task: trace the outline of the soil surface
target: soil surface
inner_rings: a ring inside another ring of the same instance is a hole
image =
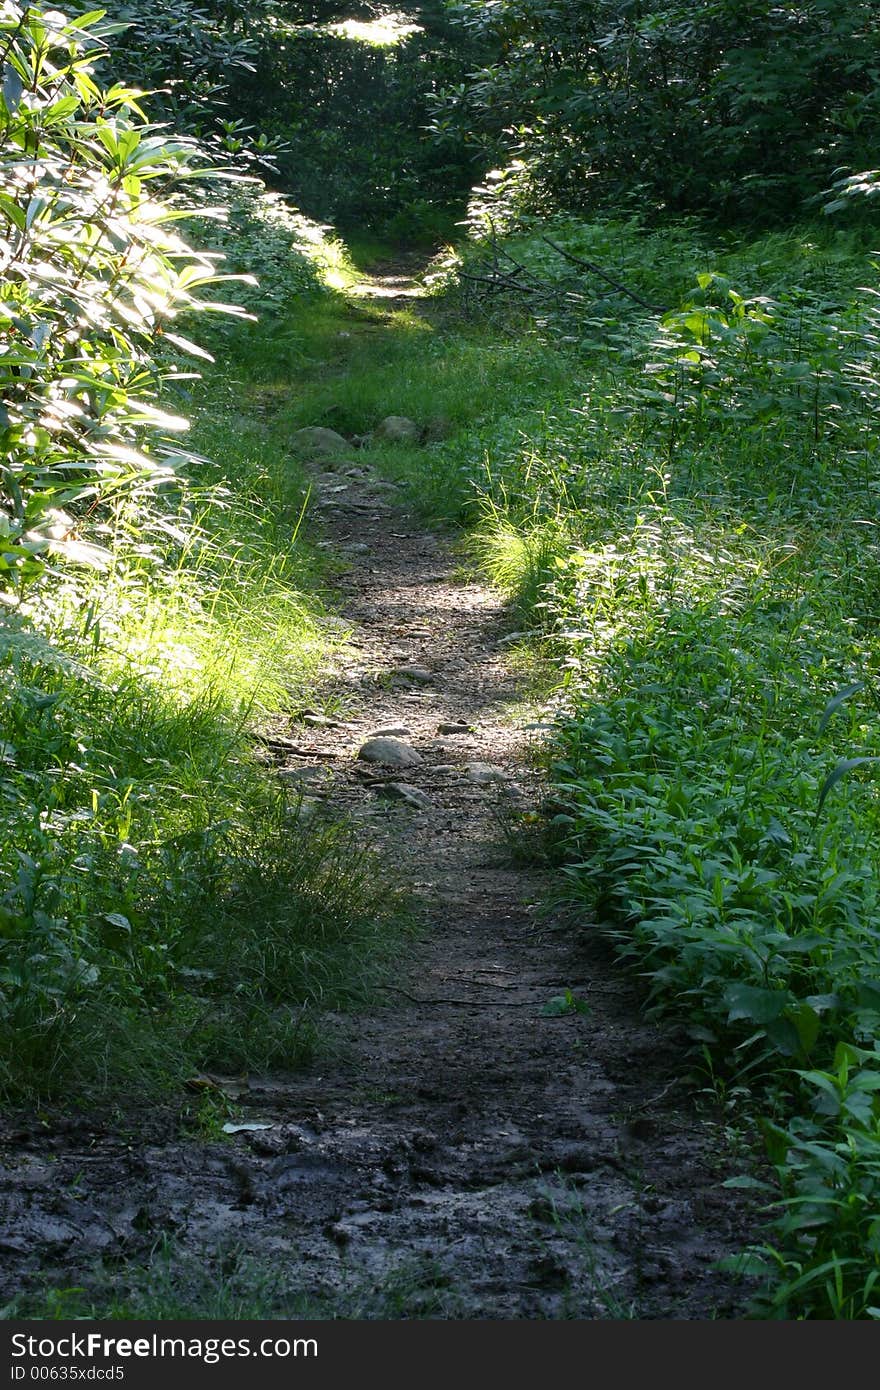
[[[354,450],[350,458],[313,465],[315,499],[328,541],[346,558],[341,613],[353,626],[350,659],[339,672],[340,723],[306,713],[268,746],[281,775],[303,785],[308,795],[348,814],[418,895],[421,928],[400,976],[371,1014],[332,1019],[339,1050],[298,1075],[216,1083],[234,1097],[245,1121],[268,1127],[213,1141],[181,1140],[179,1129],[145,1126],[145,1135],[88,1118],[36,1119],[6,1133],[0,1189],[0,1303],[31,1283],[85,1283],[98,1261],[145,1261],[165,1235],[198,1264],[223,1245],[246,1252],[262,1270],[283,1271],[286,1286],[341,1316],[489,1318],[741,1317],[744,1291],[714,1266],[757,1234],[744,1196],[721,1185],[746,1162],[733,1156],[722,1116],[695,1093],[682,1040],[646,1021],[638,986],[621,972],[593,923],[541,911],[554,871],[517,862],[507,829],[523,823],[548,794],[533,756],[541,719],[524,711],[504,632],[510,627],[496,593],[460,578],[452,546],[412,521],[393,486],[373,476]],[[356,757],[369,735],[387,729],[420,760],[394,769]],[[411,286],[391,272],[373,281],[391,299]]]

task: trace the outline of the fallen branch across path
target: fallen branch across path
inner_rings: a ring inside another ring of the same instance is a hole
[[[283,736],[255,734],[255,739],[272,750],[278,750],[294,756],[308,758],[333,759],[342,756],[339,752],[327,749],[306,748]]]

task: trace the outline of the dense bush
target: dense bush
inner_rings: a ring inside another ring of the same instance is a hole
[[[200,289],[221,279],[211,257],[192,250],[174,228],[181,215],[168,201],[169,191],[199,172],[199,147],[148,125],[132,90],[116,85],[103,92],[92,77],[95,63],[103,54],[108,26],[94,15],[68,21],[56,11],[6,4],[0,16],[0,52],[3,62],[0,140],[0,420],[0,588],[37,574],[46,553],[100,565],[107,557],[92,543],[118,524],[121,497],[132,507],[146,502],[171,478],[183,454],[171,438],[187,424],[155,403],[161,382],[168,373],[166,347],[181,355],[202,351],[173,331],[173,320],[183,311],[230,308],[198,298]]]
[[[798,4],[761,0],[700,0],[686,5],[674,0],[500,0],[491,5],[465,0],[456,7],[464,26],[494,48],[492,61],[439,99],[435,120],[441,132],[457,125],[479,141],[494,162],[523,161],[538,204],[584,208],[597,202],[675,211],[708,210],[729,219],[788,216],[793,204],[818,193],[841,167],[856,170],[873,165],[880,123],[876,67],[880,46],[880,23],[875,6],[864,0],[813,0]]]
[[[205,0],[128,0],[117,16],[128,24],[125,43],[113,53],[113,70],[120,78],[155,90],[152,109],[229,161],[258,170],[308,214],[361,234],[368,230],[393,237],[428,240],[446,235],[478,169],[458,135],[436,143],[427,138],[430,99],[441,85],[460,83],[480,50],[470,36],[451,27],[441,0],[417,5],[412,16],[377,5],[307,4],[270,0],[247,6]]]
[[[416,25],[390,41],[372,42],[346,29],[316,22],[296,24],[280,19],[265,36],[252,78],[239,84],[237,99],[250,120],[286,143],[278,158],[278,183],[311,216],[332,221],[343,230],[362,234],[365,228],[396,239],[432,240],[447,234],[478,170],[472,155],[459,138],[439,142],[428,139],[429,101],[441,84],[461,82],[474,57],[474,45],[451,30],[438,6],[422,5],[414,17]]]

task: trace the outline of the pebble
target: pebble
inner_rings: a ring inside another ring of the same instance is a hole
[[[445,735],[466,734],[473,732],[472,728],[462,721],[454,722],[441,722],[438,727],[438,734]]]
[[[408,745],[391,736],[369,737],[357,752],[357,759],[393,767],[402,767],[420,764],[422,759],[419,753]]]
[[[410,728],[402,724],[390,724],[390,725],[379,727],[369,732],[367,736],[369,739],[384,738],[403,738],[409,736],[411,732]]]

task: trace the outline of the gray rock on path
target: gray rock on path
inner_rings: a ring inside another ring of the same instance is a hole
[[[421,810],[428,810],[432,808],[433,804],[427,794],[410,784],[395,782],[387,782],[376,788],[378,795],[385,798],[400,800],[406,804]]]
[[[421,429],[416,423],[407,417],[391,415],[382,420],[376,428],[373,437],[377,441],[391,443],[418,443],[421,438]]]
[[[357,758],[364,761],[392,767],[401,767],[412,766],[422,763],[422,758],[418,752],[395,737],[381,737],[368,738],[358,751]]]
[[[291,447],[300,455],[310,454],[318,457],[333,457],[350,451],[351,447],[348,441],[333,429],[315,426],[298,429],[291,438]]]
[[[403,680],[418,684],[431,684],[434,679],[433,673],[425,667],[418,665],[404,665],[393,669],[390,673],[392,679]]]
[[[391,724],[389,725],[380,727],[370,731],[367,736],[370,739],[389,738],[400,738],[409,736],[411,733],[411,729],[403,724]]]
[[[302,767],[287,767],[280,769],[278,774],[282,780],[294,788],[305,786],[313,787],[320,782],[329,781],[333,779],[332,771],[324,766],[307,765]]]
[[[466,766],[466,775],[468,780],[480,784],[509,781],[509,774],[494,765],[476,762],[469,762]]]
[[[473,728],[462,721],[450,722],[444,721],[439,724],[437,732],[441,735],[464,735],[473,732]]]

